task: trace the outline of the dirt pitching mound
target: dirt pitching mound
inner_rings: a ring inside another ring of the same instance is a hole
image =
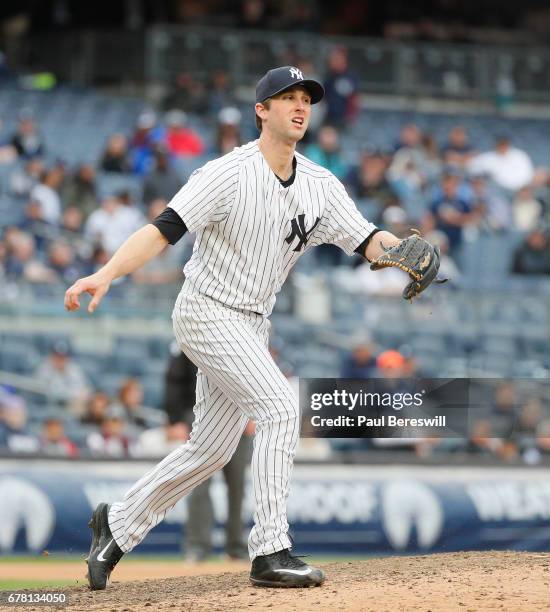
[[[319,611],[330,610],[392,612],[396,610],[447,611],[457,610],[464,612],[487,610],[523,611],[550,610],[550,554],[506,552],[470,552],[409,557],[391,557],[323,565],[328,578],[322,587],[307,589],[261,589],[250,586],[246,571],[117,583],[115,573],[113,583],[106,591],[92,592],[83,586],[69,588],[70,604],[66,610],[79,611],[101,610],[121,612],[140,610],[191,610],[201,612],[244,610]]]

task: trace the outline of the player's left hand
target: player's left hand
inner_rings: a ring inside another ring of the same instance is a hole
[[[414,233],[408,237],[402,240],[396,245],[390,248],[384,248],[384,253],[371,263],[370,270],[377,270],[387,267],[397,267],[408,273],[412,280],[405,288],[403,292],[403,298],[409,300],[417,296],[429,286],[432,282],[443,283],[449,279],[437,279],[440,263],[440,256],[439,247],[435,247],[422,238],[418,233]]]

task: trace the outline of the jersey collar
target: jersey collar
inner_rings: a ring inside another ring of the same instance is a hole
[[[285,188],[290,187],[293,183],[295,179],[296,175],[296,171],[297,161],[295,155],[293,158],[292,166],[293,170],[291,176],[286,180],[281,179],[279,176],[275,175],[279,181],[282,187]]]

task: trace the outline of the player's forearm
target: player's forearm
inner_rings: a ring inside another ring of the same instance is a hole
[[[117,278],[132,273],[159,254],[164,249],[168,243],[167,239],[163,235],[154,225],[148,224],[134,233],[122,244],[109,261],[98,273],[110,282]]]
[[[376,233],[369,242],[365,250],[365,256],[369,261],[373,261],[385,252],[382,245],[386,248],[395,246],[401,240],[391,233],[383,230]]]

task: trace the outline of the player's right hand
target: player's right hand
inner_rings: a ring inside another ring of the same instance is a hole
[[[64,305],[66,310],[73,311],[80,309],[79,295],[85,292],[93,297],[88,307],[88,312],[93,313],[108,290],[110,286],[110,282],[96,274],[77,280],[65,293]]]

